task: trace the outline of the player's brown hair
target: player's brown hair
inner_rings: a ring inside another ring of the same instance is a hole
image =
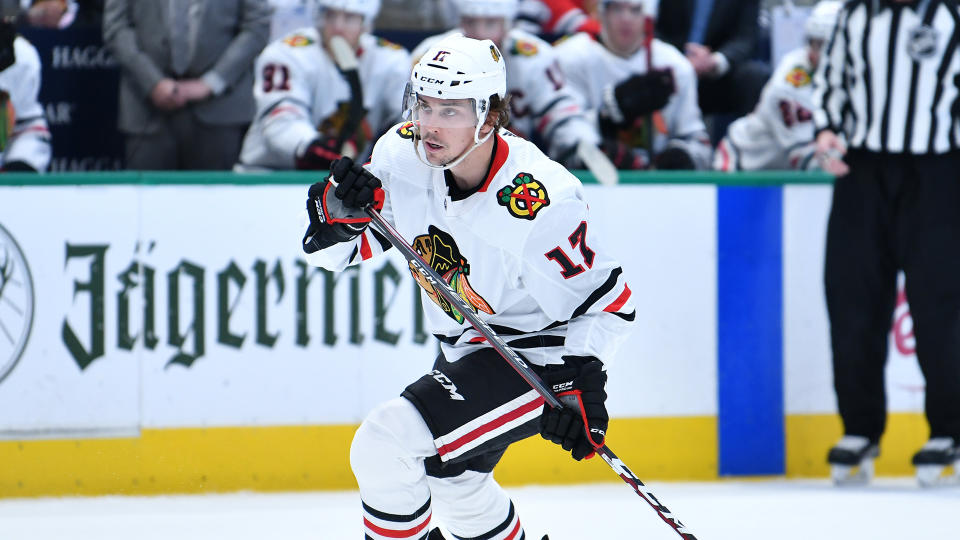
[[[492,123],[495,130],[506,127],[510,121],[510,103],[511,95],[501,99],[498,95],[494,94],[489,99],[490,105],[490,109],[487,116],[487,123]]]

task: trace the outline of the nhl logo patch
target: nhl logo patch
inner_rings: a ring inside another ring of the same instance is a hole
[[[500,189],[497,194],[497,199],[499,204],[506,207],[511,216],[519,218],[533,220],[542,208],[549,205],[550,201],[545,187],[528,173],[519,173],[513,180],[511,184]]]
[[[922,25],[910,30],[908,34],[907,47],[907,51],[910,57],[916,61],[922,61],[933,57],[937,51],[939,36],[939,32],[933,27]]]
[[[415,130],[416,130],[414,122],[409,121],[402,124],[395,132],[402,138],[407,139],[413,139],[415,135]]]

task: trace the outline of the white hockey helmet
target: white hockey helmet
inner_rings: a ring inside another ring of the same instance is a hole
[[[419,137],[413,137],[421,161],[434,168],[449,168],[455,166],[471,151],[489,138],[493,130],[482,139],[479,134],[484,124],[491,107],[491,97],[495,95],[502,99],[506,96],[506,71],[504,59],[496,45],[491,40],[475,40],[456,33],[441,39],[427,50],[413,68],[404,98],[404,115],[414,120],[417,134],[419,130],[417,111],[419,95],[446,100],[471,100],[476,115],[469,120],[475,125],[473,146],[452,162],[441,167],[430,164],[420,152],[420,147],[417,143]]]
[[[518,0],[456,0],[456,7],[460,16],[483,17],[501,17],[505,19],[512,20],[515,18],[518,10]]]
[[[357,13],[363,15],[364,23],[370,25],[378,14],[381,6],[381,0],[318,0],[319,6],[323,9],[334,9],[352,13]]]
[[[660,0],[600,0],[599,5],[601,10],[605,8],[607,4],[614,2],[626,4],[633,4],[642,5],[644,14],[649,17],[656,17],[658,13],[658,9]]]
[[[805,23],[804,31],[806,39],[813,40],[826,41],[830,39],[838,18],[839,13],[842,8],[843,2],[838,0],[822,0],[815,5]]]

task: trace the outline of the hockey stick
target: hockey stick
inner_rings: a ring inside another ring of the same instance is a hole
[[[333,36],[329,42],[330,49],[335,62],[342,75],[350,87],[351,96],[345,120],[336,140],[335,150],[339,153],[344,155],[344,145],[360,126],[366,114],[363,102],[363,92],[358,70],[358,59],[354,51],[342,36]],[[359,147],[358,152],[363,151]]]
[[[367,206],[364,211],[372,220],[371,225],[388,239],[391,245],[401,252],[410,265],[445,299],[461,313],[531,387],[535,389],[552,408],[563,407],[563,405],[525,361],[498,336],[487,323],[480,318],[469,304],[459,296],[439,274],[423,260],[405,240],[400,233],[371,206]],[[597,445],[591,441],[596,453],[642,498],[653,508],[655,512],[685,540],[696,540],[695,536],[684,526],[654,494],[605,444]]]

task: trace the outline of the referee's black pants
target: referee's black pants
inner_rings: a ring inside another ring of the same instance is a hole
[[[886,402],[884,376],[888,338],[896,297],[896,279],[898,268],[906,273],[906,291],[914,324],[917,356],[926,382],[925,409],[932,437],[949,436],[960,441],[960,151],[942,155],[908,156],[851,150],[845,159],[852,172],[836,181],[828,226],[825,265],[825,285],[832,343],[835,392],[846,435],[863,435],[876,442],[886,428]]]

